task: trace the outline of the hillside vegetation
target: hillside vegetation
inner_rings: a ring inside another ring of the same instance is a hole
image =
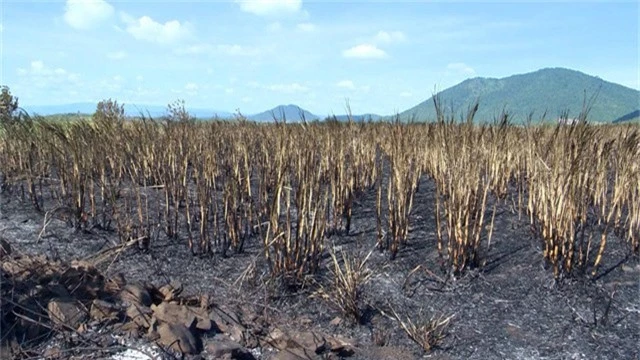
[[[613,121],[613,123],[635,122],[637,123],[640,122],[640,110],[636,110],[619,118]]]
[[[505,110],[511,115],[512,121],[522,123],[533,113],[532,120],[536,122],[543,120],[553,123],[562,116],[567,114],[569,118],[576,118],[582,109],[585,101],[594,100],[587,120],[602,123],[637,121],[638,107],[640,103],[640,92],[636,90],[576,71],[562,68],[548,68],[525,74],[515,75],[500,79],[479,77],[466,80],[459,84],[439,92],[438,96],[447,110],[455,109],[458,120],[472,105],[479,101],[479,108],[474,118],[476,122],[485,123],[493,121]],[[343,122],[348,120],[351,116],[344,114],[320,116],[293,104],[277,106],[269,110],[254,114],[243,114],[249,120],[263,122],[283,121],[294,122],[333,119]],[[77,103],[76,104],[24,107],[30,114],[47,115],[64,115],[91,114],[95,109],[95,103]],[[433,121],[437,118],[432,96],[419,104],[398,114],[401,120]],[[155,118],[164,117],[167,113],[166,107],[155,105],[137,105],[124,104],[124,115],[139,118],[141,114]],[[189,113],[196,118],[203,120],[235,118],[238,114],[210,109],[188,108]],[[373,114],[353,114],[350,119],[359,122],[366,121],[395,120],[396,114],[384,116]]]
[[[570,118],[576,118],[582,109],[584,100],[596,96],[589,115],[589,121],[611,122],[637,109],[640,98],[640,92],[632,89],[572,70],[560,68],[548,68],[525,74],[516,75],[500,79],[486,78],[473,78],[438,93],[445,107],[465,111],[479,99],[480,106],[475,118],[478,122],[489,122],[499,116],[503,109],[514,115],[516,121],[524,121],[530,113],[534,113],[533,120],[539,120],[546,111],[546,120],[555,121],[563,112],[568,110]],[[402,119],[409,119],[413,117],[421,121],[432,121],[436,119],[436,112],[432,97],[400,114]]]

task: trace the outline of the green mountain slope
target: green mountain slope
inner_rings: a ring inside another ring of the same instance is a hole
[[[569,117],[577,117],[582,108],[586,90],[587,99],[598,93],[588,117],[589,121],[611,122],[637,109],[640,101],[640,92],[636,90],[576,71],[562,68],[547,68],[530,73],[515,75],[501,79],[485,78],[477,78],[469,79],[438,94],[447,110],[454,109],[458,115],[462,113],[466,114],[467,109],[478,99],[480,106],[475,118],[477,122],[491,121],[505,109],[515,116],[514,121],[524,121],[529,113],[534,112],[534,120],[538,120],[546,110],[546,120],[556,120],[562,111],[569,110]],[[406,120],[414,116],[419,121],[431,121],[435,119],[435,110],[432,97],[412,108],[400,113],[401,118]]]
[[[635,122],[636,122],[640,121],[640,110],[636,110],[619,118],[613,121],[613,123]]]
[[[376,114],[372,114],[366,113],[368,114],[353,114],[350,116],[345,114],[341,115],[330,115],[325,118],[333,119],[335,117],[336,120],[343,122],[347,122],[350,118],[355,122],[360,122],[377,121],[384,117],[381,116]]]

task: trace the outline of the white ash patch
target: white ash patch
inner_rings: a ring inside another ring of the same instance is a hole
[[[140,341],[135,341],[127,340],[120,336],[114,336],[121,345],[127,347],[127,350],[115,354],[109,359],[116,360],[151,360],[162,359],[161,352],[157,345]]]

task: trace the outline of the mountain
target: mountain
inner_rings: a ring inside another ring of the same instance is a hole
[[[352,115],[351,114],[351,118],[352,118],[354,122],[368,122],[369,120],[373,121],[377,121],[382,119],[384,117],[376,114],[372,114],[366,113],[368,114]],[[333,119],[334,117],[335,116],[335,119],[342,122],[345,122],[349,120],[349,115],[344,114],[346,115],[335,115],[328,116],[328,118]]]
[[[295,105],[289,104],[291,105],[280,105],[272,109],[256,114],[248,116],[247,119],[259,122],[273,122],[274,118],[280,121],[286,119],[287,122],[297,122],[302,121],[301,113],[304,114],[304,118],[307,122],[321,118]]]
[[[457,120],[478,98],[480,107],[475,118],[478,122],[492,121],[505,109],[514,116],[515,121],[524,121],[529,113],[534,112],[533,120],[538,120],[546,110],[546,120],[556,120],[564,110],[568,110],[570,119],[577,117],[582,108],[586,93],[587,100],[597,93],[597,97],[588,115],[588,120],[604,122],[611,122],[637,109],[640,99],[639,91],[573,70],[561,68],[546,68],[534,72],[506,77],[501,79],[479,77],[466,80],[459,84],[437,93],[447,111],[453,106]],[[415,115],[416,120],[425,121],[435,120],[435,109],[432,97],[427,100],[401,113],[401,119],[408,119]]]
[[[87,103],[77,103],[58,105],[23,106],[24,110],[31,114],[36,114],[45,116],[49,115],[64,114],[94,114],[98,103]],[[140,114],[149,115],[154,118],[167,115],[167,106],[151,105],[137,105],[124,103],[125,116],[140,116]],[[216,110],[212,109],[192,108],[185,108],[191,115],[197,118],[211,118],[217,115],[218,117],[225,118],[233,116],[230,112]]]
[[[50,115],[67,114],[91,114],[95,112],[97,105],[96,103],[71,103],[73,104],[53,105],[37,105],[33,106],[27,105],[28,106],[21,105],[22,108],[27,112],[32,115],[39,115],[46,116]]]
[[[623,116],[613,121],[613,123],[618,123],[635,121],[639,121],[640,119],[640,110],[636,110]]]

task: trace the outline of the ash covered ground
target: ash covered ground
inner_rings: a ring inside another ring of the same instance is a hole
[[[483,267],[470,270],[458,278],[448,276],[438,255],[434,215],[435,189],[433,182],[424,178],[415,197],[407,244],[401,247],[395,260],[374,249],[376,241],[375,196],[372,190],[355,200],[350,235],[333,235],[326,240],[326,249],[364,256],[373,251],[366,265],[373,275],[362,290],[362,321],[357,325],[345,318],[331,301],[313,295],[320,284],[329,284],[331,259],[328,253],[319,271],[307,285],[293,290],[284,290],[275,282],[268,282],[268,267],[262,254],[262,239],[250,238],[242,254],[195,256],[188,250],[183,236],[174,241],[161,234],[151,242],[147,250],[131,247],[116,257],[100,264],[97,268],[107,277],[120,273],[129,281],[162,285],[176,280],[182,283],[186,295],[208,294],[217,304],[249,308],[272,328],[287,328],[299,331],[315,330],[349,340],[356,347],[349,359],[638,359],[640,339],[640,266],[637,257],[630,256],[623,240],[611,234],[598,277],[594,279],[581,275],[556,282],[542,255],[542,243],[532,232],[525,214],[521,219],[511,206],[504,204],[497,205],[494,231],[490,246],[482,255],[486,263]],[[51,216],[44,230],[45,214],[36,212],[28,201],[22,201],[15,192],[2,195],[0,211],[0,235],[10,243],[15,252],[46,256],[63,262],[85,258],[117,244],[117,236],[112,232],[95,228],[87,231],[75,231],[61,217]],[[439,316],[452,316],[446,337],[438,347],[427,354],[409,338],[392,314],[418,322]],[[252,351],[256,358],[276,358],[276,353],[265,351]]]

